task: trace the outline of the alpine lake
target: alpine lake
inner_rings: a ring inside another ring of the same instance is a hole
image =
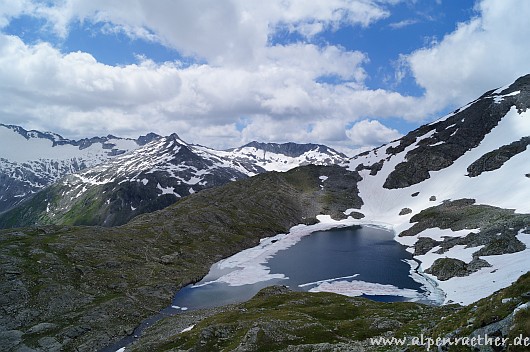
[[[129,344],[142,333],[144,329],[166,316],[178,314],[182,311],[216,307],[245,301],[251,298],[261,289],[273,285],[284,285],[293,290],[316,292],[323,291],[334,292],[351,296],[360,296],[379,301],[388,302],[414,300],[428,302],[424,286],[412,278],[411,269],[412,254],[406,251],[405,247],[394,240],[394,232],[374,226],[355,226],[313,232],[298,239],[293,245],[281,246],[282,238],[268,239],[256,248],[246,250],[213,265],[208,275],[199,282],[185,287],[176,293],[171,305],[138,326],[133,334],[103,351],[115,351]],[[279,243],[278,248],[271,251],[266,249]]]

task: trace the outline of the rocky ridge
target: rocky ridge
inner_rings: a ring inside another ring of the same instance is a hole
[[[166,137],[160,137],[128,153],[124,153],[98,165],[71,173],[13,209],[0,215],[0,227],[11,227],[48,224],[91,225],[113,226],[123,224],[139,214],[155,211],[174,203],[184,197],[199,191],[273,170],[286,171],[303,164],[331,165],[348,160],[345,156],[325,146],[313,145],[252,143],[244,147],[228,151],[219,151],[204,147],[185,143],[176,133]],[[260,156],[261,150],[266,154],[266,150],[275,150],[265,156]],[[77,168],[83,168],[84,164]]]
[[[110,135],[103,137],[86,138],[79,140],[66,139],[59,135],[52,132],[28,131],[19,126],[0,124],[0,181],[4,186],[0,191],[0,213],[4,212],[32,197],[37,192],[68,174],[74,173],[109,160],[146,144],[161,137],[155,134],[150,134],[134,139],[121,138]]]

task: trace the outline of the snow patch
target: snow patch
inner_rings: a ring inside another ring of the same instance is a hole
[[[345,281],[325,282],[309,290],[309,292],[330,292],[352,297],[366,295],[375,296],[384,295],[397,296],[414,299],[419,299],[423,296],[415,290],[399,288],[393,285],[389,285],[355,280],[350,281]]]
[[[196,325],[192,325],[182,330],[180,333],[184,333],[192,330],[195,326]]]
[[[161,196],[166,194],[170,194],[174,195],[179,198],[181,198],[181,196],[176,192],[174,187],[162,187],[159,182],[157,185],[157,188],[162,191],[162,193],[157,196]]]
[[[504,99],[505,97],[514,96],[520,94],[520,91],[515,91],[513,92],[508,94],[502,95],[498,95],[493,97],[496,104],[500,104]]]
[[[298,287],[302,287],[313,286],[319,285],[323,283],[328,283],[345,279],[352,278],[359,276],[359,274],[353,274],[355,275],[346,276],[335,278],[323,280],[316,281],[314,282],[306,283],[298,285]]]

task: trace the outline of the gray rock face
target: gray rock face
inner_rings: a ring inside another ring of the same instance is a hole
[[[467,169],[469,177],[475,177],[480,175],[484,172],[492,171],[498,169],[503,166],[505,162],[509,160],[514,156],[525,151],[530,143],[530,137],[525,137],[520,140],[501,147],[484,155],[470,165]]]
[[[21,344],[23,333],[22,331],[14,330],[11,330],[7,331],[0,331],[0,338],[1,344],[0,351],[11,351]]]
[[[412,209],[408,208],[403,208],[399,213],[400,217],[401,216],[405,215],[410,214],[412,213]]]
[[[514,105],[520,111],[525,110],[530,107],[530,74],[520,78],[508,88],[497,94],[492,91],[486,93],[465,109],[455,111],[453,116],[430,125],[424,125],[401,139],[399,146],[387,148],[387,154],[394,155],[403,151],[422,137],[415,148],[409,151],[406,155],[405,161],[397,165],[389,175],[384,184],[384,188],[391,189],[403,188],[422,182],[430,177],[429,171],[437,171],[447,167],[469,150],[478,146],[485,136],[492,130]],[[510,146],[494,153],[501,161],[509,155],[517,152],[525,142],[525,140],[516,146]],[[502,101],[495,101],[496,96],[509,94],[517,91],[521,92],[516,95],[503,97]],[[498,165],[500,161],[494,161],[490,167]],[[428,133],[432,134],[425,138]]]
[[[57,328],[58,326],[55,324],[51,323],[47,323],[43,322],[45,323],[40,323],[30,328],[26,333],[29,334],[39,334],[53,330]]]
[[[466,276],[484,267],[492,266],[484,260],[480,259],[474,259],[468,264],[461,260],[452,258],[439,258],[434,262],[432,266],[425,271],[426,273],[431,274],[435,276],[440,280],[444,281],[449,279],[453,277],[461,277]]]
[[[437,246],[440,242],[436,241],[429,237],[420,237],[417,241],[414,246],[414,256],[423,255],[427,253],[433,248]]]
[[[381,160],[369,166],[365,166],[365,165],[361,163],[356,167],[356,171],[366,170],[370,170],[370,175],[373,176],[377,175],[377,174],[382,168],[384,164],[385,160],[383,159],[381,159]],[[366,153],[362,153],[358,155],[361,156]]]

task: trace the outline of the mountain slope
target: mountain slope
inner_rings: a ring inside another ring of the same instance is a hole
[[[136,215],[164,208],[182,198],[206,188],[213,187],[272,170],[285,171],[302,164],[312,164],[329,165],[346,161],[347,157],[327,147],[319,145],[277,144],[254,143],[247,146],[229,151],[219,151],[204,147],[188,144],[174,134],[167,137],[161,137],[131,152],[117,156],[111,160],[69,175],[44,190],[28,201],[0,216],[0,227],[11,227],[41,224],[78,224],[111,226],[124,224]],[[264,158],[257,156],[273,147],[275,153],[270,153]]]
[[[530,75],[519,78],[512,85],[488,92],[473,102],[435,122],[421,127],[401,139],[353,158],[348,168],[358,170],[363,179],[358,185],[364,204],[360,211],[366,216],[366,220],[389,223],[399,235],[396,239],[418,255],[414,257],[421,262],[420,271],[431,272],[425,275],[436,281],[446,293],[446,299],[468,304],[514,282],[530,265],[530,261],[526,259],[530,253],[530,222],[528,216],[517,220],[514,213],[530,213],[530,151],[527,147],[530,133]],[[478,212],[495,220],[495,226],[476,217],[466,223],[462,219]],[[499,241],[497,252],[486,250],[494,246],[495,241]],[[449,277],[440,273],[440,267],[450,271]],[[457,209],[456,218],[449,214],[452,208]],[[435,212],[437,220],[427,218]],[[498,257],[493,254],[514,254]],[[421,225],[421,231],[408,229],[418,229],[418,221]],[[511,213],[500,209],[512,209]],[[486,210],[483,206],[493,207]]]
[[[140,321],[166,306],[177,289],[204,276],[214,262],[259,243],[259,239],[287,231],[290,227],[303,222],[312,223],[317,215],[324,212],[340,213],[353,204],[361,205],[355,186],[358,175],[337,166],[306,166],[284,173],[270,172],[196,193],[162,210],[137,217],[125,225],[112,228],[52,226],[10,230],[0,230],[0,296],[4,309],[0,311],[0,336],[19,336],[12,345],[38,347],[40,337],[48,336],[65,350],[93,351],[103,347],[134,328]],[[348,197],[334,202],[336,191],[346,190]],[[32,331],[42,329],[36,340]],[[329,177],[322,185],[321,176]]]
[[[527,293],[530,286],[530,272],[509,287],[493,294],[471,306],[463,308],[452,306],[433,306],[403,302],[385,303],[324,293],[294,292],[283,286],[266,287],[247,302],[213,311],[183,313],[160,322],[145,331],[144,335],[134,341],[127,351],[167,351],[184,350],[205,351],[219,350],[252,351],[270,350],[281,351],[421,351],[437,349],[441,351],[467,351],[474,350],[497,351],[527,351],[530,343],[530,327],[528,323],[530,299]],[[478,346],[478,337],[482,338],[482,346],[471,347],[472,340]],[[485,335],[489,336],[492,342],[486,347]]]
[[[317,165],[332,165],[344,162],[347,158],[347,156],[332,149],[326,146],[317,144],[308,144],[286,143],[281,144],[273,143],[261,143],[254,141],[243,146],[223,152],[224,156],[237,160],[252,160],[257,166],[269,171],[287,171],[295,167],[312,164]]]
[[[154,134],[142,136],[135,140],[109,136],[78,140],[69,140],[53,133],[44,133],[37,131],[28,131],[18,126],[0,124],[0,181],[4,186],[0,191],[0,213],[10,209],[30,197],[36,192],[64,176],[104,162],[114,157],[135,149],[159,137]]]

